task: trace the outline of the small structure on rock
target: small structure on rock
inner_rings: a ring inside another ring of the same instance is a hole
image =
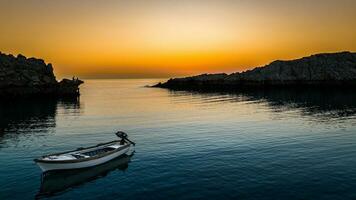
[[[16,57],[12,55],[7,55],[0,52],[0,96],[3,97],[34,96],[40,96],[63,97],[68,96],[75,97],[79,96],[79,86],[84,82],[78,79],[68,80],[70,79],[63,79],[62,81],[58,82],[53,72],[53,68],[51,64],[46,64],[43,59],[27,58],[20,54]]]

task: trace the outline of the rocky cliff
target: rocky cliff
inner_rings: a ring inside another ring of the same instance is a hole
[[[154,86],[173,89],[234,89],[260,87],[292,87],[308,86],[327,87],[331,86],[342,87],[356,87],[356,53],[344,52],[339,53],[331,53],[319,54],[294,60],[286,61],[275,61],[265,66],[255,68],[255,69],[239,73],[227,74],[205,74],[183,78],[177,78],[171,79],[164,83],[160,83]]]
[[[16,57],[12,55],[7,55],[0,52],[0,97],[27,96],[36,96],[38,95],[55,96],[59,97],[64,96],[79,96],[79,85],[84,82],[78,79],[72,80],[65,79],[58,83],[53,72],[53,68],[51,64],[46,64],[43,60],[34,58],[27,58],[21,54]]]

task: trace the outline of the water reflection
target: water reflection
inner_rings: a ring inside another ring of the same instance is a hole
[[[80,106],[79,99],[75,98],[69,99],[28,99],[24,100],[4,101],[0,101],[0,147],[2,146],[3,140],[11,139],[12,141],[16,141],[19,136],[25,134],[48,133],[56,127],[56,116],[59,110],[71,110],[71,112],[80,112]]]
[[[201,91],[177,91],[171,90],[170,95],[174,97],[182,97],[187,98],[187,96],[192,99],[198,99],[199,102],[212,104],[219,103],[224,103],[228,102],[232,103],[236,102],[265,103],[268,108],[275,112],[280,112],[293,110],[297,110],[303,115],[314,116],[318,116],[319,119],[325,119],[336,118],[340,119],[344,118],[353,117],[356,115],[356,94],[354,90],[318,89],[263,89],[257,90],[244,90],[231,92]]]
[[[104,177],[112,171],[117,169],[123,171],[127,169],[132,156],[125,156],[120,157],[98,166],[84,169],[80,169],[59,171],[46,172],[41,175],[41,185],[40,190],[36,196],[38,198],[51,196],[63,191],[71,187],[81,185],[87,182],[95,180],[99,178]]]

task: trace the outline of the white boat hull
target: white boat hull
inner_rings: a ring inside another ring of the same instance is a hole
[[[128,146],[128,147],[118,151],[106,156],[96,159],[86,161],[70,163],[57,163],[41,162],[37,162],[37,163],[43,172],[54,170],[58,170],[75,169],[91,167],[102,164],[120,156],[125,154],[130,155],[133,153],[134,149],[133,145]]]

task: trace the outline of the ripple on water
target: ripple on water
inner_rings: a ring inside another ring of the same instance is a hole
[[[81,89],[81,98],[75,101],[21,102],[13,110],[15,102],[0,104],[0,130],[4,130],[0,137],[0,199],[31,199],[38,193],[40,185],[40,170],[31,160],[44,154],[95,144],[115,139],[114,132],[118,129],[127,131],[132,139],[137,142],[136,153],[124,169],[115,168],[95,178],[72,187],[49,198],[54,199],[73,199],[79,196],[84,199],[110,198],[131,199],[196,199],[203,198],[230,199],[234,198],[251,199],[351,199],[356,198],[354,190],[356,183],[356,147],[353,143],[356,139],[356,95],[349,92],[333,91],[288,91],[246,91],[235,93],[214,92],[210,93],[182,92],[140,87],[144,85],[152,85],[156,80],[87,80]]]

